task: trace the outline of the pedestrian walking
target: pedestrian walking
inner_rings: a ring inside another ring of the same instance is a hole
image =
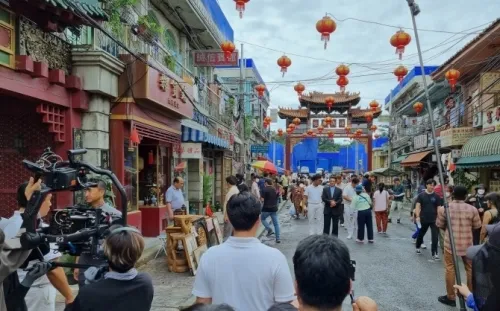
[[[387,230],[388,221],[389,201],[389,193],[385,189],[385,183],[379,183],[378,190],[374,192],[373,199],[374,210],[376,219],[377,232],[380,234],[386,234]]]
[[[367,231],[368,243],[374,243],[373,230],[373,224],[371,208],[372,208],[372,201],[370,198],[369,194],[365,192],[362,185],[357,185],[355,189],[356,193],[351,203],[352,207],[357,211],[357,215],[358,229],[356,242],[360,243],[364,243],[365,231],[365,226]]]
[[[324,205],[322,200],[322,196],[323,188],[321,185],[322,179],[320,174],[317,174],[312,177],[312,184],[306,187],[304,194],[304,199],[306,203],[306,207],[305,211],[309,220],[309,235],[322,234],[324,227],[324,218],[323,214],[324,210]]]
[[[274,188],[272,179],[268,178],[265,181],[265,187],[261,194],[262,208],[261,221],[267,231],[267,235],[268,237],[274,234],[276,239],[276,243],[280,243],[280,230],[277,213],[278,209],[278,194]],[[273,223],[274,229],[274,233],[267,221],[267,217],[271,217]]]
[[[304,210],[305,208],[305,197],[304,199],[305,186],[303,182],[302,181],[298,183],[298,185],[293,188],[291,195],[291,199],[294,206],[296,215],[296,219],[300,219],[301,214],[305,216]]]
[[[454,237],[456,256],[462,259],[465,268],[467,279],[467,285],[472,289],[472,261],[465,256],[468,248],[473,245],[473,231],[481,227],[481,223],[478,211],[475,207],[464,202],[467,196],[467,189],[463,186],[459,185],[454,188],[453,195],[453,200],[448,204],[449,209],[451,225]],[[446,295],[438,297],[438,301],[446,305],[456,307],[456,296],[454,287],[455,283],[455,266],[453,260],[453,256],[450,243],[449,233],[447,229],[447,220],[444,208],[440,207],[436,221],[437,228],[445,230],[443,258],[445,267]]]
[[[396,216],[397,222],[399,225],[401,218],[401,212],[403,208],[403,200],[405,195],[405,191],[404,187],[401,183],[400,179],[398,177],[394,178],[394,186],[392,190],[393,194],[393,200],[392,200],[390,212],[388,222],[391,223],[392,221],[393,216]]]
[[[251,193],[256,199],[260,201],[261,196],[260,193],[260,189],[258,183],[259,183],[259,179],[257,175],[253,175],[252,178]]]
[[[357,232],[357,212],[352,205],[352,201],[355,195],[356,195],[355,188],[359,183],[359,179],[357,177],[353,177],[350,184],[347,184],[343,191],[344,207],[344,221],[348,234],[347,239],[351,239],[354,233]]]
[[[487,233],[486,229],[487,225],[490,225],[498,223],[500,219],[498,213],[498,208],[500,208],[500,196],[496,193],[492,192],[485,196],[486,203],[488,210],[484,214],[482,222],[482,227],[480,235],[480,240],[482,244],[486,241]]]
[[[474,206],[475,206],[479,213],[482,222],[484,214],[487,209],[487,204],[485,198],[486,193],[486,189],[483,184],[479,184],[479,185],[475,187],[474,191],[475,193],[467,198],[465,202]],[[474,231],[474,245],[479,245],[480,243],[480,234],[481,230],[480,229]]]
[[[346,185],[347,184],[343,182],[343,179],[342,174],[337,176],[336,177],[336,187],[340,189],[342,193]],[[344,227],[344,209],[343,198],[341,201],[340,207],[341,213],[339,218],[341,227]]]
[[[438,251],[438,237],[439,233],[436,225],[437,211],[440,206],[443,206],[443,199],[434,192],[435,181],[429,178],[426,182],[426,190],[418,195],[416,202],[415,213],[415,218],[419,232],[416,243],[416,253],[421,255],[421,246],[424,237],[429,228],[431,229],[431,237],[432,243],[431,247],[432,257],[435,260],[439,260]]]
[[[227,204],[231,197],[234,195],[239,193],[239,190],[237,186],[238,182],[237,178],[234,176],[228,176],[226,179],[228,190],[225,197],[223,207],[224,218],[223,241],[226,241],[232,234],[233,229],[228,217],[227,212]]]
[[[332,227],[331,235],[338,236],[338,232],[340,217],[342,214],[341,201],[342,203],[342,190],[336,186],[336,178],[332,175],[329,180],[329,185],[324,187],[323,188],[322,196],[322,200],[324,204],[324,228],[323,233],[329,236],[330,232],[330,227]]]

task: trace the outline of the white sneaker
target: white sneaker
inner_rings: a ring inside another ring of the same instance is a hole
[[[438,255],[439,254],[436,254],[432,256],[432,259],[436,260],[434,261],[439,261],[440,259]]]
[[[415,244],[416,244],[416,239],[412,239],[412,243]]]
[[[348,234],[347,239],[352,239],[352,237],[353,236],[349,235]]]
[[[427,249],[427,246],[425,244],[421,244],[421,249]]]

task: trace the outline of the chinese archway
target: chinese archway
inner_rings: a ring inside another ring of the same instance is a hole
[[[367,153],[367,167],[368,171],[372,170],[372,133],[370,129],[373,124],[373,119],[377,118],[382,112],[380,106],[375,110],[368,108],[364,109],[355,107],[359,104],[361,98],[359,93],[339,92],[329,94],[318,92],[312,92],[302,95],[299,99],[300,105],[300,109],[280,108],[278,112],[279,117],[286,120],[286,128],[288,129],[291,123],[295,125],[293,132],[286,134],[285,169],[291,170],[291,154],[294,146],[305,138],[349,138],[351,133],[350,129],[357,130],[359,134],[355,135],[355,139],[364,145]],[[329,108],[324,100],[331,96],[334,100],[334,104]],[[370,112],[371,119],[366,117]]]

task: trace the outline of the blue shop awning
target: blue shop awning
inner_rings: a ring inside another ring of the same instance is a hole
[[[186,126],[182,126],[182,134],[181,138],[182,142],[194,142],[207,143],[213,145],[217,147],[224,148],[228,149],[230,145],[229,141],[223,139],[211,134],[195,129]]]

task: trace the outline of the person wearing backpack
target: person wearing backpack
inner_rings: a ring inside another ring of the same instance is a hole
[[[488,208],[486,212],[484,212],[483,221],[480,237],[481,243],[485,242],[487,235],[487,231],[486,229],[487,225],[497,224],[500,220],[498,216],[498,209],[500,206],[500,197],[497,193],[493,192],[485,196],[486,203]]]

